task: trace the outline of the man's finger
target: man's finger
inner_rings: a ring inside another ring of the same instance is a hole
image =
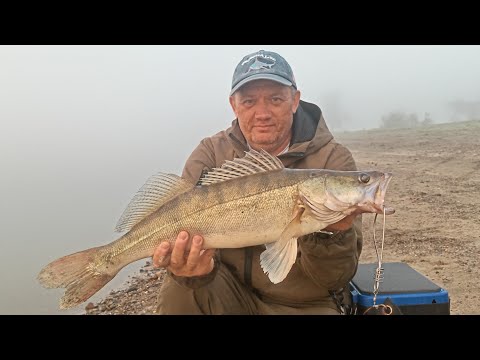
[[[167,255],[169,252],[170,248],[170,244],[169,243],[165,241],[160,244],[155,250],[153,257],[153,266],[156,267],[163,267],[164,260]]]
[[[195,235],[192,240],[192,243],[186,265],[188,270],[193,271],[198,264],[200,260],[200,252],[202,248],[203,243],[203,239],[200,235]]]
[[[172,267],[180,267],[184,265],[185,261],[185,250],[187,246],[189,237],[189,234],[185,231],[181,231],[177,237],[171,256],[170,263]]]
[[[324,230],[329,231],[344,231],[348,230],[352,226],[355,219],[357,215],[356,214],[352,214],[339,221],[326,227]]]
[[[171,256],[171,252],[164,257],[159,260],[158,267],[165,268],[169,266],[170,264]]]

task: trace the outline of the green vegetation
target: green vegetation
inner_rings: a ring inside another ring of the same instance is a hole
[[[428,113],[426,113],[424,119],[420,122],[416,113],[409,114],[402,112],[396,111],[398,112],[392,112],[387,115],[382,116],[380,128],[415,128],[415,127],[431,125],[433,122]]]

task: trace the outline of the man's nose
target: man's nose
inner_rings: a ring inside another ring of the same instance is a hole
[[[256,104],[255,113],[255,118],[259,120],[266,120],[270,118],[271,116],[271,112],[269,106],[269,104],[265,101],[260,101]]]

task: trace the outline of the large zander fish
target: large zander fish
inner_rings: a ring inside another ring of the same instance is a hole
[[[126,233],[111,243],[62,257],[45,266],[38,275],[38,279],[45,288],[67,288],[60,302],[60,308],[69,308],[81,304],[102,288],[125,266],[140,259],[152,256],[156,247],[165,240],[173,244],[180,230],[204,236],[204,248],[237,248],[265,244],[266,248],[260,258],[262,268],[273,283],[279,283],[286,277],[297,257],[297,237],[319,231],[353,213],[379,213],[392,214],[395,210],[384,207],[384,197],[392,174],[375,171],[336,171],[321,169],[286,169],[278,158],[267,153],[250,150],[245,157],[226,162],[221,168],[214,169],[205,175],[197,186],[175,175],[160,173],[150,178],[131,201],[116,226],[116,231]]]

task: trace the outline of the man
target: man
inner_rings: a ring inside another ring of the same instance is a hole
[[[265,249],[264,245],[238,249],[202,250],[203,238],[197,234],[189,234],[184,231],[180,232],[172,250],[168,242],[164,242],[157,248],[153,257],[154,266],[167,266],[167,275],[159,293],[157,314],[338,314],[344,312],[341,299],[348,295],[348,284],[356,272],[362,244],[361,219],[350,216],[320,232],[298,238],[298,257],[289,274],[281,283],[273,284],[261,268],[259,258],[261,252]],[[337,170],[356,170],[354,159],[346,148],[335,142],[324,121],[321,110],[315,105],[300,100],[300,96],[292,70],[286,60],[277,53],[262,50],[244,57],[235,69],[230,96],[230,104],[237,118],[228,129],[201,141],[186,162],[182,176],[195,184],[205,172],[222,165],[225,161],[244,156],[249,149],[264,150],[279,157],[287,168],[321,168]]]

